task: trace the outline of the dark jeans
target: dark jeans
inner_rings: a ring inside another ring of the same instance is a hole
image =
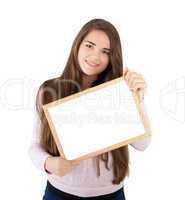
[[[45,194],[44,195],[43,200],[83,200],[81,199],[88,200],[126,200],[125,197],[123,188],[113,193],[99,196],[89,197],[80,197],[70,194],[64,192],[59,190],[51,185],[49,182],[50,181],[47,181],[47,185],[45,190]]]

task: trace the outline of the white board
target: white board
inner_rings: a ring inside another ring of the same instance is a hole
[[[151,134],[146,132],[146,125],[141,112],[137,95],[131,92],[122,77],[113,80],[77,93],[43,106],[44,111],[61,156],[68,160],[85,159],[109,151],[148,136]]]

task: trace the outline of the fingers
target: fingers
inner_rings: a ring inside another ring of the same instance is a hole
[[[138,82],[134,83],[134,84],[132,88],[134,91],[139,90],[145,90],[146,88],[146,87],[145,83],[141,82]]]
[[[61,157],[60,158],[62,161],[62,163],[66,163],[66,165],[67,165],[70,166],[68,165],[74,166],[79,165],[81,161],[79,160],[68,160]]]
[[[130,78],[127,82],[129,86],[129,87],[133,88],[138,84],[145,84],[144,80],[142,78],[135,76],[134,76]]]
[[[70,164],[77,166],[75,165],[79,165],[81,161],[79,160],[75,160],[70,162],[72,163]]]
[[[132,79],[138,79],[136,78],[141,79],[143,80],[143,78],[141,74],[128,70],[125,76],[125,80],[129,82],[132,81],[134,80]]]
[[[142,90],[145,91],[147,87],[146,83],[142,75],[138,73],[131,71],[127,68],[126,70],[125,68],[124,74],[125,72],[124,76],[125,74],[124,78],[127,84],[128,85],[130,90],[134,91],[138,90]]]

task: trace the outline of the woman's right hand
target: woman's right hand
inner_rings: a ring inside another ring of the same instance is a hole
[[[45,168],[48,172],[59,176],[63,176],[64,175],[80,164],[80,161],[70,161],[63,158],[59,156],[56,157],[50,156],[46,159],[45,164]]]

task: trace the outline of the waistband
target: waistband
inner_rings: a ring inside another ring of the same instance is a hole
[[[95,200],[111,200],[116,197],[119,193],[123,192],[123,187],[118,190],[115,192],[109,194],[97,196],[89,197],[81,197],[71,194],[64,192],[56,188],[48,181],[47,182],[47,187],[49,191],[60,197],[65,199],[66,200],[78,200],[82,199]]]

